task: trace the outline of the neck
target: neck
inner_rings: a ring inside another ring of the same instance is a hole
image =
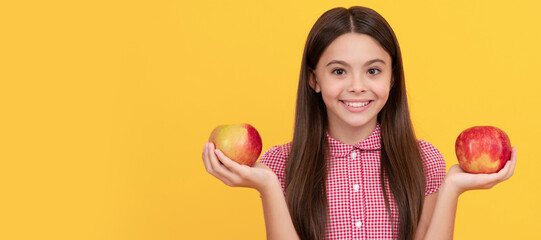
[[[328,131],[329,135],[335,139],[343,143],[350,145],[354,145],[364,140],[370,136],[374,132],[378,122],[374,121],[359,127],[351,127],[337,126],[337,124],[331,124],[329,121]]]

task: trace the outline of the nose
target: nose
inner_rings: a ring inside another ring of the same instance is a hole
[[[366,92],[366,79],[361,75],[355,75],[350,79],[350,83],[348,89],[349,92],[357,93]]]

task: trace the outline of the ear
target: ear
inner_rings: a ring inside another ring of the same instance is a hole
[[[315,70],[309,69],[308,74],[308,78],[310,87],[317,93],[319,93],[321,90],[319,83],[317,82],[317,78],[314,71]]]

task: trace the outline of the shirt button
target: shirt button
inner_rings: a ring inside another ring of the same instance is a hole
[[[354,151],[353,153],[351,153],[350,157],[351,155],[351,158],[355,159],[357,155]]]
[[[356,184],[354,186],[353,184],[353,189],[355,192],[359,191],[360,187],[360,185]]]
[[[363,222],[359,221],[355,223],[355,225],[357,228],[361,228],[362,227],[362,223]]]

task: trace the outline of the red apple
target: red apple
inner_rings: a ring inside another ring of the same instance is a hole
[[[248,124],[234,124],[230,125],[222,125],[215,128],[212,132],[208,141],[214,143],[215,147],[223,152],[228,157],[232,160],[240,164],[251,166],[257,161],[262,149],[262,140],[257,130],[252,126]]]
[[[496,127],[490,126],[476,126],[464,130],[458,137],[455,144],[455,151],[460,167],[465,171],[471,173],[495,173],[502,169],[507,161],[510,160],[512,151],[510,141],[506,133]]]

